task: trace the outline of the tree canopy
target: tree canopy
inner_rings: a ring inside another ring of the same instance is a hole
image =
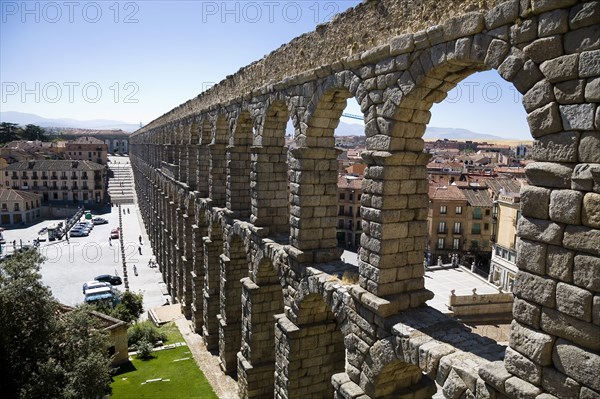
[[[44,141],[48,141],[48,138],[45,133],[45,129],[39,126],[31,124],[27,124],[24,128],[15,123],[3,122],[0,125],[0,144],[4,144],[16,140],[25,140],[32,141],[37,140]]]
[[[87,307],[69,308],[63,307],[53,298],[50,289],[42,284],[39,268],[43,258],[33,249],[0,263],[0,347],[0,392],[10,398],[92,398],[109,392],[111,375],[108,334],[102,330],[97,319],[92,317]]]

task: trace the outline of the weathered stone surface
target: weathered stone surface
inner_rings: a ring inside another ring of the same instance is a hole
[[[592,320],[593,324],[596,325],[600,325],[600,295],[595,295],[593,299]]]
[[[596,50],[592,51],[587,51],[580,54],[579,61],[579,77],[583,78],[586,77],[596,77],[600,75],[600,50]],[[600,29],[600,24],[597,29]]]
[[[509,53],[510,47],[505,41],[497,39],[493,39],[490,43],[487,54],[484,60],[484,63],[494,68],[498,68],[505,59],[508,53]]]
[[[535,62],[539,64],[547,60],[553,59],[563,55],[562,41],[560,36],[556,35],[539,39],[524,47],[523,51]]]
[[[591,322],[592,302],[592,294],[590,291],[560,282],[557,284],[556,295],[557,310],[564,313],[584,321]]]
[[[592,390],[586,387],[582,387],[580,391],[579,398],[580,399],[600,399],[600,393]]]
[[[546,249],[547,245],[545,244],[525,239],[521,239],[518,245],[518,251],[519,255],[517,259],[517,267],[522,270],[526,270],[539,275],[544,275],[546,271]]]
[[[579,161],[589,163],[600,163],[600,133],[596,132],[586,132],[581,135],[581,139],[579,144],[578,153]]]
[[[506,350],[504,362],[507,371],[518,377],[535,385],[540,385],[542,377],[542,367],[536,364],[518,352],[509,347]]]
[[[542,387],[550,393],[560,398],[577,397],[581,385],[571,378],[557,371],[552,367],[545,367],[542,371]]]
[[[600,230],[591,228],[584,226],[572,226],[570,225],[566,227],[564,234],[563,243],[566,248],[575,249],[580,251],[598,255],[600,255],[600,247],[597,242],[600,242]]]
[[[568,11],[563,9],[557,9],[559,10],[550,11],[539,15],[538,32],[539,37],[544,37],[564,33],[568,31]]]
[[[525,300],[549,307],[555,307],[555,296],[556,282],[552,279],[539,276],[522,271],[518,271],[513,287],[513,291],[514,295]]]
[[[554,89],[554,93],[556,100],[559,104],[573,104],[582,102],[584,97],[584,88],[585,80],[571,80],[569,81],[556,83]]]
[[[552,353],[552,359],[555,366],[559,371],[577,381],[590,387],[595,390],[600,391],[600,380],[598,377],[597,370],[600,370],[600,355],[578,347],[563,339],[558,339]]]
[[[597,169],[598,181],[600,181],[600,165],[591,164],[583,163],[584,164],[579,164],[574,168],[571,181],[571,188],[575,190],[586,191],[590,191],[594,190],[595,179],[594,176],[594,170]]]
[[[523,64],[523,68],[517,72],[517,74],[513,77],[512,82],[519,92],[523,94],[525,93],[538,82],[544,78],[544,76],[541,72],[536,64],[532,60],[528,60]]]
[[[555,58],[555,59],[546,61],[539,66],[541,71],[551,83],[568,80],[577,79],[579,75],[579,54],[572,54]]]
[[[533,399],[537,397],[541,392],[541,390],[535,386],[519,378],[515,377],[511,377],[505,382],[505,386],[506,392],[509,396],[513,397],[517,397],[525,399]]]
[[[522,238],[526,238],[531,240],[543,242],[549,244],[560,244],[563,236],[563,228],[559,224],[548,221],[525,217],[520,217],[517,227],[517,235]]]
[[[582,205],[583,195],[580,191],[570,190],[553,190],[550,197],[550,219],[556,222],[576,225],[580,224],[581,207]]]
[[[600,194],[592,193],[588,193],[583,197],[582,218],[582,223],[586,226],[591,227],[596,229],[600,229]]]
[[[557,102],[552,102],[529,113],[527,118],[530,130],[534,138],[537,138],[549,134],[558,132],[562,130],[562,123]]]
[[[460,376],[453,370],[451,370],[443,386],[443,391],[445,398],[456,399],[460,398],[463,393],[467,390],[467,386]]]
[[[578,104],[576,105],[563,105],[559,106],[562,119],[562,124],[565,129],[592,130],[594,129],[594,114],[595,108],[594,104]]]
[[[548,275],[565,282],[571,282],[572,278],[574,259],[574,253],[561,247],[550,245],[547,249],[547,260],[546,262]]]
[[[480,377],[489,384],[500,391],[504,393],[504,385],[506,380],[512,376],[506,369],[502,361],[493,362],[487,363],[481,366],[478,371]]]
[[[483,14],[479,12],[470,12],[447,20],[443,25],[443,32],[446,40],[450,40],[479,33],[484,27],[484,21]]]
[[[576,29],[587,26],[600,23],[600,2],[596,1],[592,1],[586,2],[577,5],[572,8],[569,13],[569,27],[572,29]]]
[[[510,28],[510,38],[512,43],[518,44],[531,41],[536,39],[537,35],[537,25],[538,27],[537,19],[532,18],[524,21],[520,24],[513,24]]]
[[[547,334],[533,330],[522,325],[517,322],[513,321],[511,327],[510,342],[509,340],[510,347],[523,354],[536,363],[543,366],[552,364],[552,347],[554,342],[554,338]]]
[[[600,292],[600,258],[586,255],[578,255],[574,257],[573,280],[574,284],[595,292]]]
[[[518,16],[518,3],[515,1],[506,1],[493,8],[485,14],[485,25],[486,29],[490,30],[509,23],[514,21]]]
[[[515,296],[513,304],[513,315],[515,319],[521,323],[534,328],[535,329],[539,329],[540,324],[541,312],[541,306],[539,305],[528,302]]]
[[[551,84],[546,80],[542,80],[535,84],[523,97],[522,101],[526,111],[529,113],[554,101],[555,101],[554,91]],[[493,40],[492,44],[495,42]]]
[[[579,147],[579,132],[572,131],[574,132],[565,132],[547,135],[539,138],[534,141],[533,147],[531,153],[532,158],[537,161],[573,162],[577,162],[578,159],[577,154]]]
[[[568,164],[564,164],[541,162],[533,162],[535,163],[528,164],[525,169],[526,175],[531,184],[545,187],[566,188],[571,188],[570,180],[574,167]]]
[[[550,10],[569,7],[576,4],[577,0],[531,0],[531,11],[534,13],[541,13]]]
[[[541,318],[541,329],[549,334],[563,338],[573,342],[578,345],[597,351],[600,349],[600,340],[596,339],[600,336],[600,327],[596,326],[591,323],[585,322],[574,318],[553,309],[547,308],[543,308]]]
[[[564,47],[567,54],[598,49],[600,46],[600,25],[594,25],[568,32],[564,36]]]
[[[412,51],[414,48],[414,42],[412,34],[406,34],[395,37],[391,40],[390,45],[390,55],[394,56],[406,53]]]
[[[588,79],[587,83],[585,86],[584,97],[586,102],[600,102],[600,78],[595,78],[591,79]]]
[[[550,196],[551,190],[542,187],[532,186],[523,186],[520,193],[521,201],[521,211],[522,215],[539,219],[549,219],[549,212]]]

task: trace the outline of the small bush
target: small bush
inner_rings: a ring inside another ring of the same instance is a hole
[[[137,343],[136,347],[137,351],[137,357],[142,360],[148,360],[152,358],[153,356],[152,354],[153,346],[151,343],[145,340],[142,340]]]
[[[139,343],[143,340],[151,344],[153,344],[160,340],[166,340],[166,335],[162,332],[150,321],[146,320],[146,321],[136,323],[131,326],[128,330],[128,345],[131,346],[137,345]]]

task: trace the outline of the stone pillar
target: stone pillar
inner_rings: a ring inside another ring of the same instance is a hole
[[[181,259],[182,267],[182,294],[181,298],[182,312],[187,319],[191,318],[192,314],[193,286],[192,280],[193,251],[193,247],[192,243],[193,237],[192,219],[188,214],[184,214],[182,226],[183,228],[180,239],[183,243],[183,254]]]
[[[342,336],[338,339],[333,338],[337,326],[335,322],[323,323],[317,323],[298,327],[284,315],[276,315],[275,334],[276,366],[274,378],[275,382],[275,399],[317,399],[333,397],[333,386],[330,379],[335,373],[344,371],[344,362],[345,350]]]
[[[209,182],[209,195],[213,202],[213,206],[220,207],[225,207],[226,203],[226,144],[217,143],[209,144],[210,163]]]
[[[210,155],[209,148],[205,145],[200,145],[196,147],[196,151],[197,163],[194,164],[194,167],[197,168],[197,184],[196,189],[201,197],[205,198],[209,197],[209,187],[210,165]]]
[[[291,208],[290,213],[290,245],[303,252],[303,261],[319,263],[340,259],[341,249],[337,248],[336,234],[338,201],[337,184],[337,156],[340,151],[333,148],[291,148],[292,159],[290,161],[291,172],[290,177]]]
[[[188,157],[189,145],[179,145],[179,158],[178,162],[179,166],[178,171],[179,176],[178,181],[179,181],[189,186],[188,173],[189,164],[188,163]]]
[[[251,207],[252,211],[251,222],[255,225],[261,227],[267,227],[270,234],[289,233],[289,204],[287,168],[287,149],[280,147],[267,147],[253,146],[251,160]]]
[[[197,156],[198,152],[197,148],[198,146],[194,144],[191,144],[186,147],[186,158],[187,162],[186,165],[187,181],[186,181],[190,191],[192,192],[197,190],[198,185],[198,161]]]
[[[368,164],[363,183],[363,192],[361,198],[361,212],[363,232],[361,239],[361,251],[359,259],[360,285],[372,293],[381,297],[395,295],[391,299],[397,303],[398,310],[419,306],[433,297],[432,293],[424,288],[424,270],[422,259],[427,240],[428,183],[426,165],[429,158],[429,154],[414,152],[376,152],[366,151],[362,156]]]
[[[213,241],[208,237],[203,237],[204,247],[204,264],[205,270],[204,274],[203,307],[203,312],[204,322],[202,328],[203,339],[207,350],[213,350],[218,347],[219,339],[219,329],[217,317],[220,308],[219,295],[220,284],[219,279],[220,257],[223,245],[221,240],[217,238]]]
[[[250,215],[250,155],[248,151],[248,147],[244,145],[227,146],[227,160],[226,197],[227,208],[233,212],[232,217],[239,219],[247,219]]]
[[[249,278],[242,278],[242,305],[245,310],[242,314],[242,336],[241,349],[237,356],[237,362],[239,394],[241,398],[272,398],[274,386],[275,356],[274,345],[275,340],[274,331],[275,313],[283,310],[283,304],[282,287],[277,283],[260,287]]]
[[[225,372],[230,373],[235,371],[237,366],[237,353],[240,349],[241,343],[241,327],[242,309],[241,296],[242,290],[241,279],[248,274],[248,269],[244,245],[238,237],[233,237],[226,247],[228,256],[222,253],[220,264],[220,305],[219,328],[219,341],[220,363],[221,367]]]
[[[203,309],[204,305],[203,301],[204,277],[204,247],[202,237],[201,228],[197,225],[192,225],[192,246],[193,266],[190,272],[191,282],[192,306],[192,321],[195,333],[202,334],[203,317]]]

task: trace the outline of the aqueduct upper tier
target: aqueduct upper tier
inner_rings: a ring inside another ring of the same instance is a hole
[[[365,2],[291,42],[137,131],[129,141],[140,207],[166,284],[210,350],[217,350],[223,371],[237,375],[241,398],[427,398],[440,386],[446,398],[600,398],[600,383],[600,75],[600,2],[571,0],[447,1],[374,0]],[[520,267],[514,286],[513,322],[507,348],[481,337],[426,305],[432,294],[424,287],[423,253],[427,237],[428,184],[423,139],[432,104],[443,100],[450,89],[471,73],[494,69],[521,92],[533,140],[535,161],[525,169],[529,184],[521,193],[521,215],[518,226]],[[349,97],[355,97],[364,115],[367,150],[362,157],[367,165],[361,201],[362,233],[358,268],[343,262],[336,244],[337,166],[333,133]],[[295,127],[294,147],[287,149],[284,136],[288,119]]]

